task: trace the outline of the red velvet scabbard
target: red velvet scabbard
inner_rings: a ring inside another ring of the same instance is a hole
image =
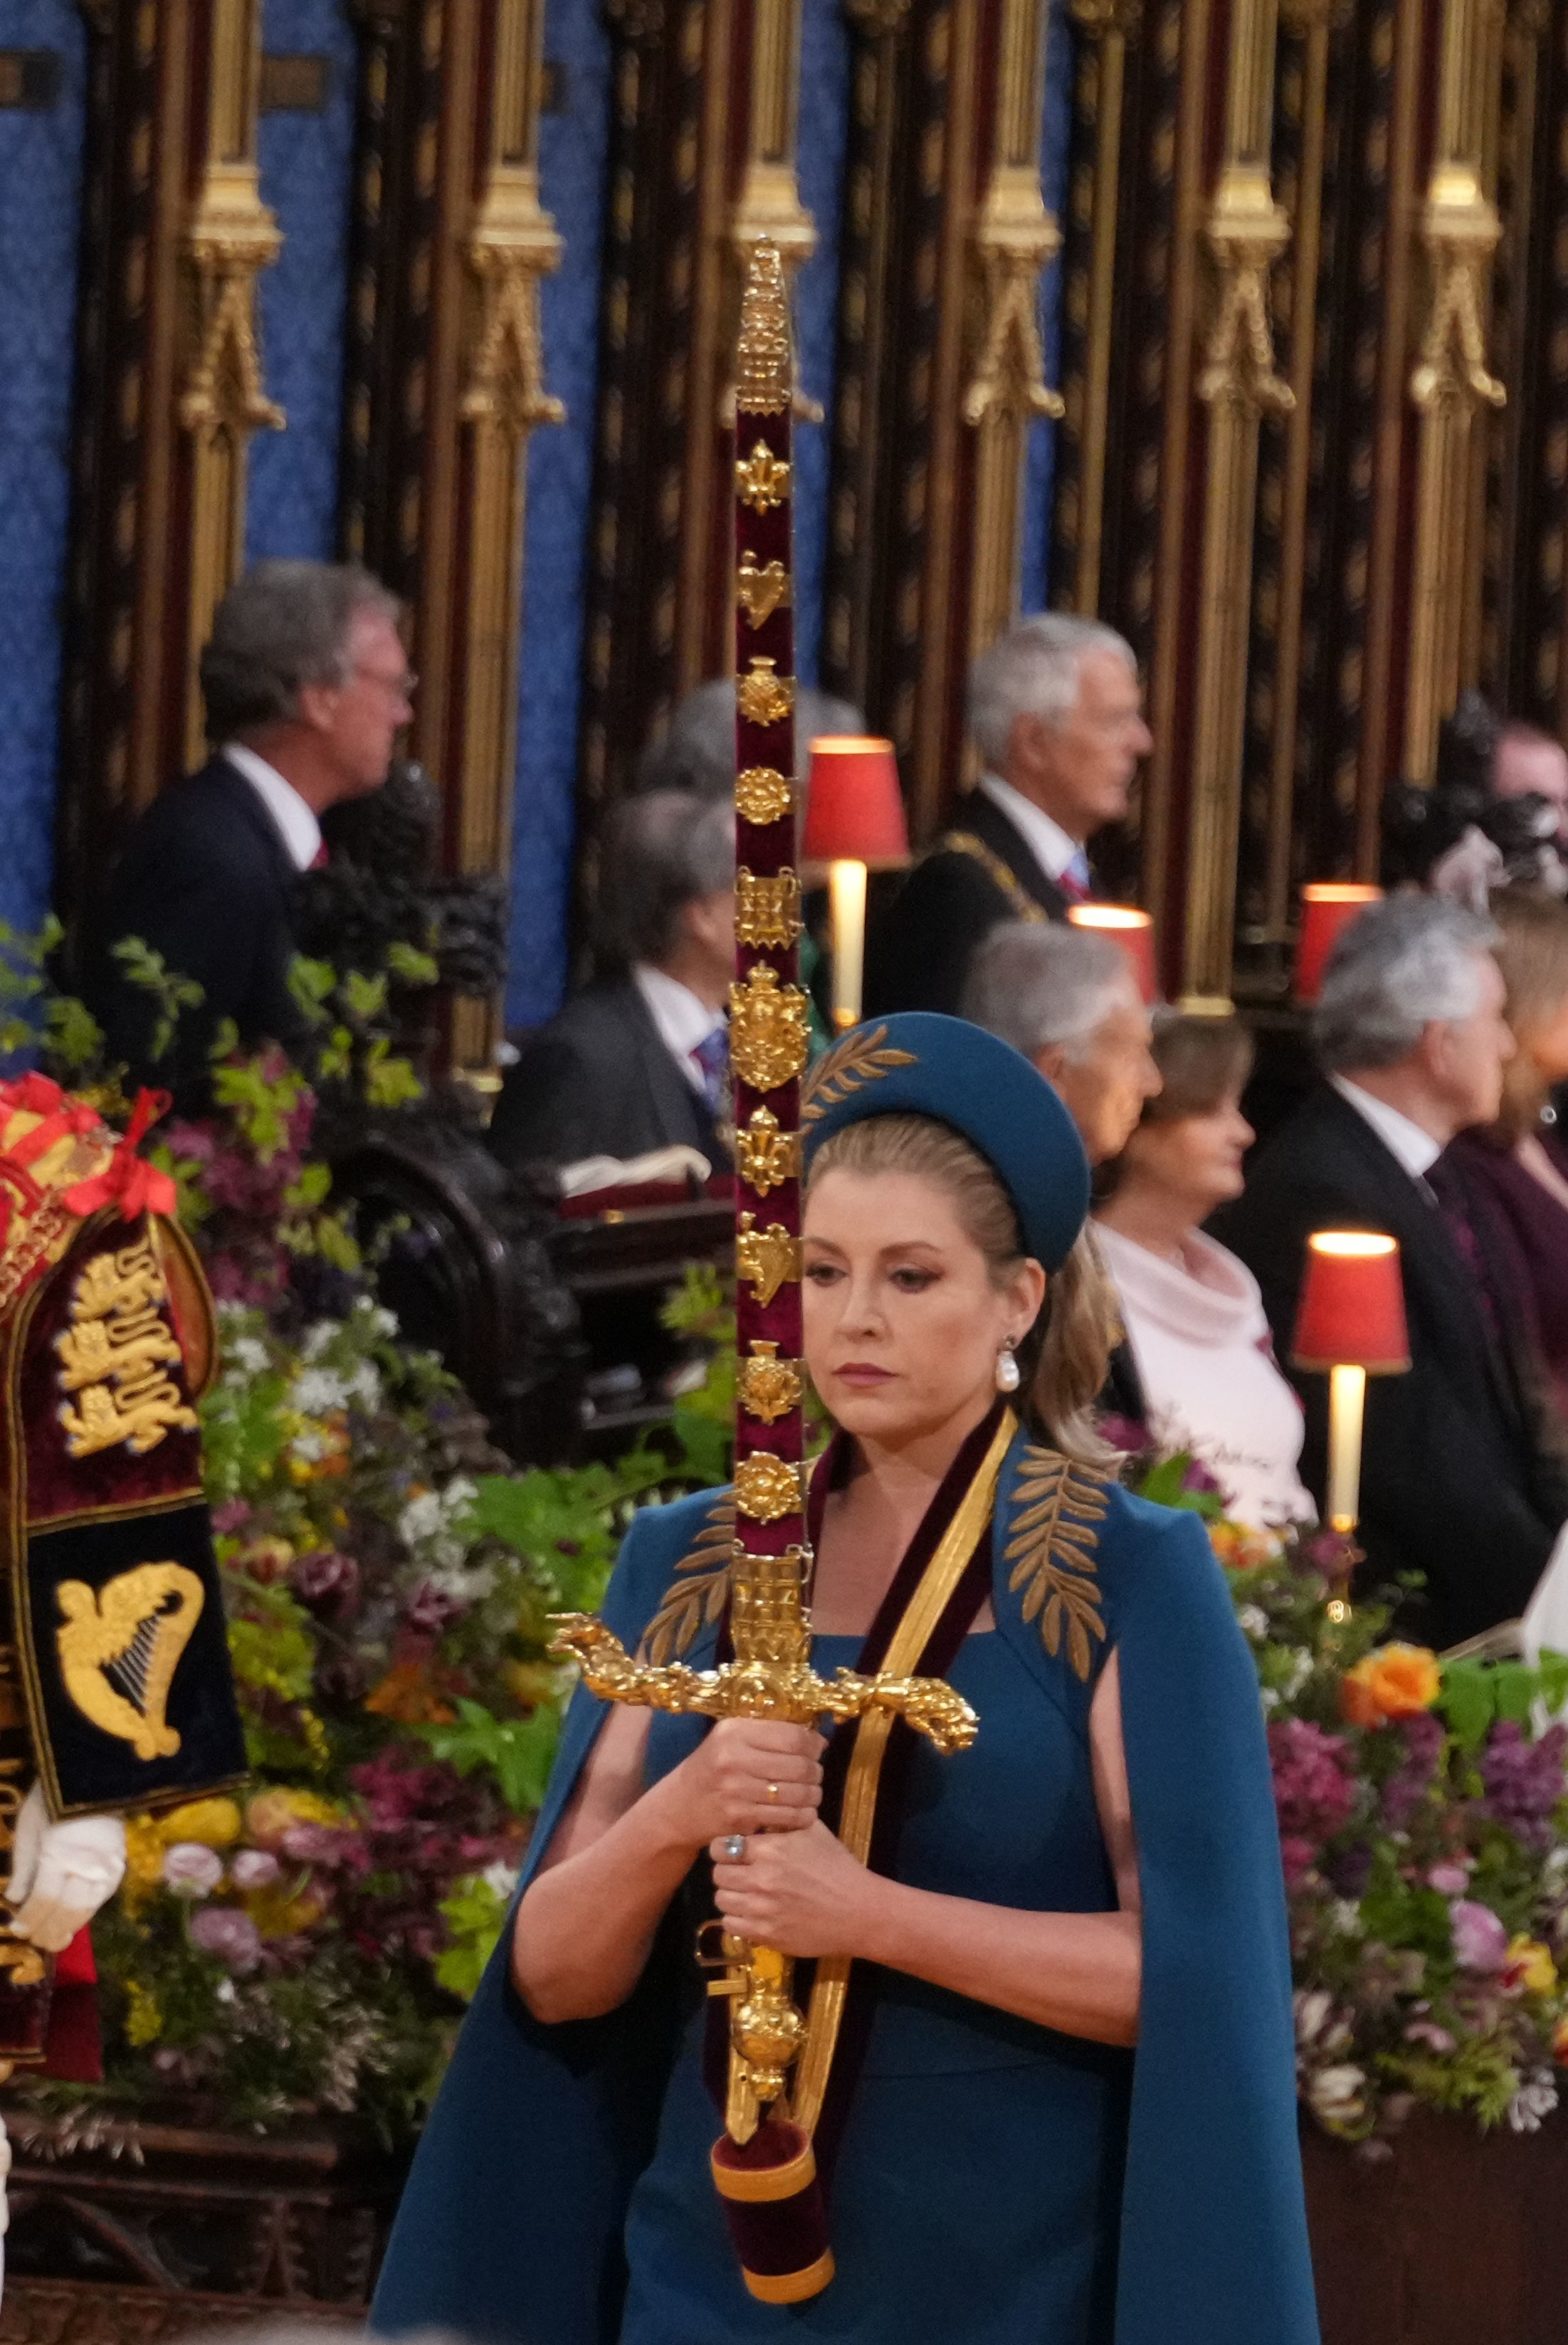
[[[831,2281],[834,2271],[825,2200],[811,2140],[796,2124],[771,2115],[744,2146],[723,2134],[715,2145],[711,2160],[714,2181],[723,2201],[729,2229],[749,2292],[763,2302],[786,2305],[814,2297]]]

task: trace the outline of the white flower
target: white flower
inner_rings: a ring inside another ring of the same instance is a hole
[[[170,1846],[165,1853],[162,1870],[163,1881],[177,1896],[199,1899],[208,1895],[219,1885],[223,1876],[223,1862],[215,1851],[199,1843],[180,1842]]]
[[[1343,2127],[1357,2124],[1365,2114],[1365,2072],[1357,2064],[1345,2062],[1324,2067],[1307,2077],[1307,2097],[1314,2111],[1325,2124],[1331,2127]]]
[[[326,1435],[308,1426],[293,1437],[289,1445],[290,1454],[303,1463],[317,1463],[328,1454],[329,1444]]]
[[[1282,1697],[1276,1688],[1262,1687],[1260,1694],[1261,1705],[1265,1715],[1272,1713],[1279,1705]]]
[[[481,1877],[488,1887],[498,1896],[509,1899],[516,1884],[516,1868],[503,1861],[497,1861],[484,1869]]]
[[[1299,2046],[1308,2046],[1321,2033],[1333,2010],[1333,1998],[1326,1989],[1299,1990],[1294,1997],[1296,2035]]]
[[[467,1476],[456,1476],[448,1483],[442,1495],[442,1506],[448,1522],[467,1517],[478,1496],[477,1484]]]
[[[1332,1926],[1339,1935],[1354,1938],[1362,1935],[1364,1927],[1360,1906],[1357,1901],[1349,1899],[1335,1900],[1330,1909],[1330,1918]]]
[[[216,2000],[225,2005],[237,2001],[237,1992],[233,1979],[225,1977],[219,1983],[214,1991]]]
[[[1266,1613],[1256,1605],[1248,1604],[1238,1608],[1237,1619],[1245,1635],[1255,1643],[1261,1643],[1267,1640],[1269,1625]]]
[[[398,1323],[394,1314],[363,1295],[355,1303],[355,1314],[363,1319],[374,1336],[389,1340],[398,1334]]]
[[[349,1397],[348,1388],[343,1378],[335,1371],[315,1367],[306,1370],[296,1376],[290,1392],[290,1404],[300,1415],[319,1418],[330,1415],[346,1407]]]
[[[368,1412],[374,1412],[381,1404],[383,1388],[380,1372],[372,1362],[363,1361],[345,1381],[346,1397]]]
[[[327,1319],[314,1323],[306,1329],[300,1341],[299,1348],[300,1357],[307,1362],[318,1362],[331,1347],[340,1332],[339,1323]]]
[[[1556,2084],[1548,2072],[1541,2071],[1522,2081],[1507,2110],[1507,2121],[1511,2130],[1517,2133],[1532,2133],[1539,2130],[1543,2120],[1557,2108],[1559,2095]]]
[[[433,1491],[424,1491],[404,1505],[398,1520],[398,1534],[407,1546],[413,1547],[442,1534],[445,1528],[444,1508],[440,1494]]]
[[[1299,1694],[1311,1675],[1314,1666],[1311,1656],[1305,1652],[1298,1651],[1291,1656],[1282,1691],[1284,1700],[1292,1700]]]
[[[266,1347],[254,1337],[246,1335],[227,1339],[223,1344],[223,1355],[226,1372],[248,1378],[261,1375],[269,1369],[270,1361]]]

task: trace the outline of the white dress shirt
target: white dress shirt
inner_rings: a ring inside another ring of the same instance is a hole
[[[633,979],[665,1044],[693,1089],[706,1099],[707,1087],[705,1072],[692,1054],[725,1022],[683,983],[653,965],[638,963],[632,970]]]
[[[1084,872],[1087,868],[1087,857],[1082,842],[1074,839],[1048,814],[995,773],[986,772],[977,787],[1017,829],[1041,869],[1052,882],[1059,882],[1070,865],[1078,862]]]
[[[1335,1090],[1362,1117],[1414,1182],[1425,1184],[1427,1174],[1443,1152],[1441,1144],[1409,1117],[1337,1073],[1329,1078]]]
[[[225,743],[221,754],[252,786],[281,836],[288,856],[298,871],[311,868],[322,848],[322,832],[316,813],[278,771],[247,746]]]

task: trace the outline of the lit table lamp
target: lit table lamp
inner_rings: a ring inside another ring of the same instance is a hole
[[[1069,923],[1084,930],[1105,935],[1126,954],[1132,966],[1143,1002],[1152,1005],[1159,997],[1152,918],[1147,912],[1129,907],[1091,902],[1071,905],[1067,915]]]
[[[830,900],[833,1024],[841,1032],[860,1021],[868,870],[900,867],[909,861],[908,833],[892,741],[873,737],[823,736],[811,741],[807,809],[801,853],[805,866],[826,867]]]
[[[1294,996],[1299,1003],[1310,1004],[1317,1000],[1326,963],[1341,931],[1372,903],[1381,900],[1385,891],[1375,884],[1349,882],[1312,883],[1303,888],[1294,977]]]
[[[1292,1356],[1297,1367],[1329,1373],[1329,1449],[1326,1509],[1331,1529],[1349,1540],[1357,1526],[1367,1376],[1401,1373],[1411,1365],[1398,1243],[1389,1235],[1374,1232],[1330,1231],[1311,1235],[1292,1342]]]

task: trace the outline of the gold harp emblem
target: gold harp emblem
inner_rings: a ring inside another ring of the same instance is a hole
[[[790,492],[791,467],[789,462],[775,458],[764,441],[759,439],[748,458],[735,464],[736,491],[741,501],[759,514],[764,514],[783,502]]]
[[[801,891],[795,872],[789,868],[774,876],[758,876],[743,866],[736,871],[736,934],[741,942],[753,948],[786,947],[794,943],[802,932]]]
[[[776,558],[760,566],[751,552],[746,550],[741,557],[737,581],[737,597],[753,629],[760,628],[781,607],[792,602],[791,583],[783,564]]]
[[[799,1076],[806,1066],[810,1046],[808,1001],[803,989],[792,985],[780,988],[777,972],[766,963],[754,966],[745,982],[732,985],[730,993],[732,1065],[742,1081],[753,1090],[769,1091]]]
[[[203,1609],[206,1595],[198,1575],[172,1561],[139,1566],[112,1579],[97,1593],[83,1581],[63,1581],[56,1592],[63,1623],[56,1631],[56,1645],[67,1694],[79,1711],[101,1730],[130,1745],[141,1761],[172,1757],[181,1747],[181,1735],[166,1722],[167,1701],[174,1674]]]
[[[764,1308],[771,1304],[784,1284],[800,1277],[800,1244],[779,1222],[758,1230],[753,1214],[744,1211],[738,1218],[736,1244],[737,1274],[751,1284],[756,1302]]]
[[[793,803],[793,791],[789,779],[772,767],[750,767],[742,770],[737,776],[735,787],[735,801],[738,812],[745,821],[759,825],[777,821],[790,813]]]
[[[739,1364],[738,1381],[740,1402],[748,1414],[770,1425],[800,1406],[803,1396],[803,1382],[797,1362],[780,1357],[777,1341],[753,1339],[749,1357]]]
[[[738,682],[737,695],[740,712],[747,721],[762,726],[776,725],[789,715],[794,705],[794,679],[777,676],[775,659],[754,656],[748,673]]]

